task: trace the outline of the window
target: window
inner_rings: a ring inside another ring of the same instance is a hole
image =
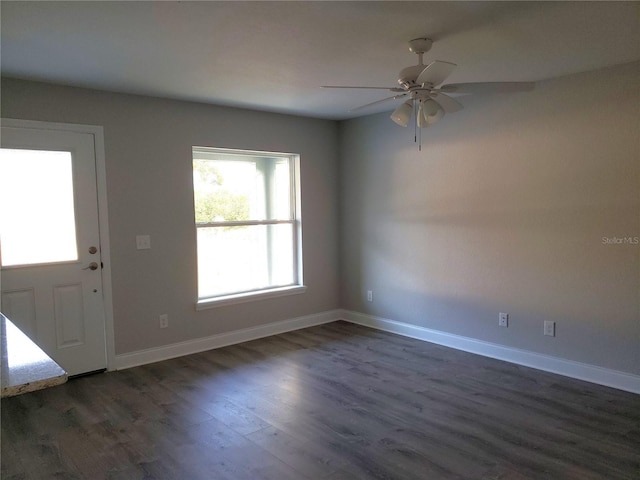
[[[78,261],[73,184],[72,157],[71,152],[1,148],[0,153],[0,236],[2,244],[2,267],[31,265],[74,261]]]
[[[202,308],[227,303],[304,291],[302,280],[301,229],[299,187],[299,155],[290,154],[198,147],[193,147],[193,171],[195,218],[197,235],[198,277],[198,307]]]

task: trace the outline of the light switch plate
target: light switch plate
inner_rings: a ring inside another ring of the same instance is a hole
[[[150,235],[140,235],[136,236],[136,246],[138,250],[145,249],[150,249],[151,247]]]

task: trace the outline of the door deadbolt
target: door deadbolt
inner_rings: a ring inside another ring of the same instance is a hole
[[[97,253],[97,248],[94,246],[90,246],[92,247],[89,247],[88,251],[90,254],[94,254]]]

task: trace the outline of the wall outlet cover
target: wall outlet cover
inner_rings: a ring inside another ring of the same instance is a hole
[[[544,321],[544,335],[547,336],[551,336],[555,337],[555,322],[553,321]]]
[[[150,235],[140,235],[136,236],[136,247],[138,250],[143,249],[150,249],[151,247]]]

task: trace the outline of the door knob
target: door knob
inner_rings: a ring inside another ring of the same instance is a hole
[[[98,266],[97,262],[92,262],[86,267],[82,269],[84,270],[88,270],[86,269],[95,270],[99,267]]]

